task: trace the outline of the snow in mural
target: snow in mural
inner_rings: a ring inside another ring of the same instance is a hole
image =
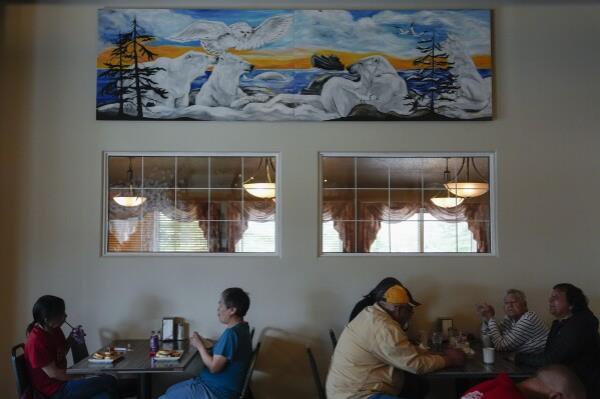
[[[317,121],[338,120],[489,120],[492,116],[492,97],[491,12],[486,10],[216,10],[173,9],[100,9],[98,13],[97,98],[97,119],[284,121],[289,120]]]

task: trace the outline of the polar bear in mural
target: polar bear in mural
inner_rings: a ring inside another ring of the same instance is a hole
[[[319,95],[279,94],[268,102],[267,106],[275,107],[279,103],[290,105],[307,104],[317,108],[322,109],[328,113],[337,117],[345,117],[349,115],[354,107],[360,104],[372,105],[381,113],[395,113],[399,115],[406,115],[410,113],[410,107],[406,105],[407,87],[406,83],[386,58],[380,55],[374,55],[359,60],[347,68],[348,72],[358,77],[357,81],[340,76],[331,77],[325,82]]]
[[[195,98],[195,104],[198,105],[212,107],[219,107],[240,108],[253,101],[264,101],[267,99],[260,96],[248,96],[240,87],[239,82],[242,75],[253,70],[254,66],[237,56],[228,53],[220,56],[218,61],[207,81],[203,85]]]
[[[448,52],[450,61],[453,62],[453,74],[457,76],[457,84],[459,88],[452,99],[441,109],[441,113],[448,116],[466,119],[476,117],[482,117],[491,116],[492,112],[492,81],[491,77],[483,78],[479,72],[473,60],[459,40],[451,35],[443,45]]]
[[[333,77],[324,84],[321,94],[321,101],[328,112],[336,112],[341,116],[347,116],[355,106],[361,103],[372,105],[379,111],[383,113],[388,113],[392,112],[403,115],[409,113],[409,108],[405,104],[405,98],[407,94],[407,85],[403,78],[399,76],[397,72],[386,58],[380,55],[376,55],[363,58],[348,67],[348,71],[360,77],[359,82],[353,82],[342,77]]]
[[[150,107],[163,106],[167,108],[183,108],[189,106],[189,96],[192,82],[197,78],[205,74],[208,67],[215,64],[215,58],[211,56],[195,51],[189,51],[176,58],[161,57],[151,61],[140,64],[140,68],[163,68],[150,77],[155,83],[155,85],[167,91],[165,99],[153,91],[149,91],[144,94],[146,107]]]

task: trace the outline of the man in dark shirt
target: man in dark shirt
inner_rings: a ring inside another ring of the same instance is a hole
[[[517,363],[533,366],[541,366],[556,363],[565,365],[572,369],[582,381],[587,390],[588,398],[600,398],[600,338],[598,334],[599,321],[588,307],[588,302],[582,290],[571,284],[563,283],[555,286],[549,300],[549,311],[556,319],[553,323],[549,334],[544,352],[540,354],[517,354],[516,359]]]

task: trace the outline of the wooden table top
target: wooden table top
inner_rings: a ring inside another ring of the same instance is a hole
[[[184,350],[184,353],[180,359],[176,361],[156,361],[149,356],[149,339],[133,339],[131,340],[120,340],[114,341],[111,345],[118,348],[127,348],[130,344],[131,351],[123,352],[123,357],[112,363],[92,363],[88,361],[89,357],[80,361],[67,369],[67,374],[96,374],[101,372],[118,373],[173,373],[184,372],[187,367],[197,354],[197,350],[189,345],[189,341],[160,342],[160,349],[173,349]]]
[[[495,351],[495,362],[492,364],[484,364],[483,359],[481,346],[476,345],[472,348],[476,353],[472,356],[467,356],[465,365],[461,367],[454,367],[442,369],[428,374],[428,376],[435,378],[492,378],[501,373],[505,373],[514,378],[525,378],[530,377],[535,374],[536,369],[528,366],[517,365],[512,361],[508,359],[509,353]]]

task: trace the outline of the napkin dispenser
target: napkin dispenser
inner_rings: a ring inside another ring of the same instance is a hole
[[[176,317],[165,317],[162,321],[162,341],[171,341],[178,340],[180,335],[178,330],[183,329],[183,319]]]

